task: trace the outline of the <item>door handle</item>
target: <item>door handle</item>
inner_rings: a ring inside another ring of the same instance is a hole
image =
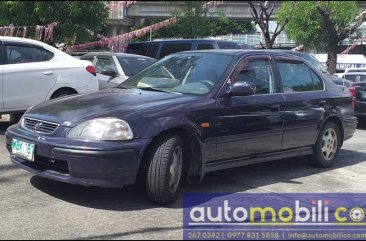
[[[279,104],[274,104],[276,105],[271,105],[270,107],[270,111],[273,112],[279,112],[281,109],[281,105]]]
[[[52,75],[54,73],[51,71],[48,71],[44,72],[44,75]]]

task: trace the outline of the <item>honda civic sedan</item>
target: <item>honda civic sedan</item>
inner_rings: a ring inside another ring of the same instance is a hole
[[[19,123],[9,128],[6,133],[6,144],[14,164],[39,176],[61,182],[88,186],[121,187],[134,183],[142,177],[145,183],[148,198],[155,203],[166,204],[175,201],[179,195],[184,178],[196,183],[209,172],[297,156],[308,156],[313,164],[325,168],[332,167],[344,142],[353,136],[357,125],[353,107],[353,99],[348,89],[340,88],[309,63],[295,55],[257,50],[212,50],[186,52],[168,56],[135,75],[116,88],[95,93],[58,99],[35,106],[27,111]]]

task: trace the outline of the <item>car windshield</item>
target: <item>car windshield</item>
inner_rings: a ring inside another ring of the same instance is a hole
[[[204,95],[210,92],[218,82],[235,57],[229,55],[216,53],[182,53],[184,54],[171,55],[152,65],[143,71],[132,77],[123,83],[119,88],[135,88],[160,91],[177,92],[177,93],[188,94]]]
[[[155,62],[156,62],[156,60],[148,58],[140,57],[125,57],[121,56],[116,58],[118,59],[118,60],[123,69],[126,76],[132,76],[138,73]]]

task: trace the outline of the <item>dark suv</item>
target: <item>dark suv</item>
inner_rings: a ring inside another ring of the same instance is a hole
[[[163,41],[142,42],[129,44],[126,52],[131,54],[135,54],[147,56],[158,60],[166,56],[174,53],[192,50],[198,50],[221,49],[255,49],[251,46],[246,44],[245,45],[230,41],[218,40],[165,40]]]

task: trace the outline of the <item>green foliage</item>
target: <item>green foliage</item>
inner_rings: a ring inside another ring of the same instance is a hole
[[[55,30],[55,42],[65,42],[70,43],[75,41],[80,42],[85,42],[93,39],[93,37],[84,30],[87,28],[96,32],[100,31],[104,21],[108,16],[108,11],[106,8],[105,1],[0,1],[0,26],[7,26],[11,24],[15,26],[25,26],[46,25],[53,22],[58,22],[61,24]]]
[[[298,44],[303,44],[306,49],[313,49],[321,51],[324,51],[328,42],[328,36],[323,18],[316,9],[316,1],[299,1],[295,3],[295,8],[293,12],[293,17],[288,24],[285,30],[286,34]],[[352,23],[358,12],[356,1],[330,1],[331,18],[335,25],[337,33],[341,32]],[[284,1],[278,12],[277,21],[281,24],[290,13],[291,6],[291,2]],[[321,6],[326,10],[327,1],[322,1]]]
[[[233,34],[247,34],[255,32],[255,28],[254,24],[250,21],[244,20],[231,20],[224,16],[222,16],[217,19],[214,19],[208,16],[203,26],[206,26],[199,33],[196,31],[198,33],[196,38],[201,38],[205,37],[222,35]],[[152,39],[171,38],[195,38],[187,34],[187,21],[181,22],[181,19],[179,19],[176,24],[170,25],[152,33]],[[142,24],[134,28],[133,31],[162,21],[165,19],[159,19],[153,20],[145,19]],[[148,41],[150,38],[149,33],[141,37],[133,39],[134,42],[144,41]]]

